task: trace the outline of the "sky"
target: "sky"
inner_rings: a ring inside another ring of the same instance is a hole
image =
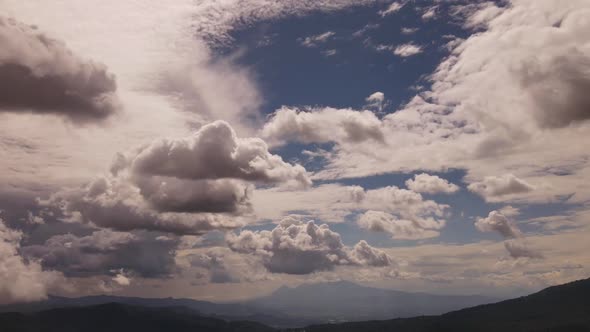
[[[225,0],[129,1],[107,0],[3,0],[0,7],[0,239],[0,303],[40,300],[51,294],[70,296],[105,294],[150,297],[182,297],[223,302],[261,297],[284,285],[347,280],[369,286],[439,294],[477,294],[507,297],[590,276],[590,156],[587,143],[590,125],[590,0],[509,0],[495,1],[439,0]]]

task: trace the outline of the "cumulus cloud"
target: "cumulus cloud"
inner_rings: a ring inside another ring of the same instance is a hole
[[[98,226],[123,231],[142,229],[180,234],[198,234],[217,229],[229,229],[241,226],[251,215],[250,194],[256,184],[307,187],[312,184],[303,166],[285,163],[281,157],[270,153],[264,141],[257,138],[238,138],[233,130],[226,122],[218,121],[202,127],[191,136],[186,138],[160,140],[124,155],[118,154],[113,162],[110,175],[100,177],[83,187],[63,190],[53,195],[44,205],[58,210],[63,216],[63,220],[91,223]]]
[[[110,74],[105,65],[80,58],[67,48],[65,44],[44,34],[36,28],[20,23],[13,19],[0,16],[0,43],[2,47],[0,54],[0,110],[14,112],[28,112],[63,116],[75,122],[89,122],[103,120],[116,112],[120,106],[116,93],[117,88],[114,75]]]
[[[45,271],[37,261],[23,259],[19,252],[20,248],[20,243],[23,236],[22,232],[10,229],[0,219],[0,281],[0,303],[3,304],[14,302],[25,302],[41,300],[47,298],[47,292],[60,281],[63,277],[60,273],[52,271]]]
[[[460,189],[457,185],[450,183],[445,179],[443,179],[437,176],[431,175],[424,173],[416,174],[413,179],[410,179],[405,182],[406,186],[411,190],[416,192],[433,194],[438,193],[455,193]]]
[[[590,191],[583,180],[589,168],[586,152],[579,142],[581,135],[587,135],[590,125],[584,114],[586,99],[579,91],[584,90],[590,39],[585,32],[588,28],[584,18],[590,8],[586,1],[571,1],[564,5],[558,1],[550,0],[538,1],[520,0],[499,8],[490,1],[467,13],[467,24],[478,27],[477,33],[457,42],[448,58],[444,59],[430,78],[433,84],[430,90],[422,92],[401,109],[382,118],[385,145],[364,145],[362,150],[342,141],[322,155],[326,158],[325,167],[314,176],[318,179],[335,179],[345,177],[361,177],[392,172],[409,172],[414,170],[443,171],[453,168],[466,169],[469,182],[484,182],[484,177],[493,174],[515,173],[521,181],[513,180],[514,188],[520,193],[488,196],[489,201],[515,200],[531,202],[553,201],[576,192],[570,201],[585,202],[590,196]],[[551,170],[568,168],[567,174],[555,174]],[[471,186],[483,192],[486,186]]]
[[[486,177],[480,182],[475,182],[468,185],[469,190],[480,195],[489,201],[494,201],[499,197],[526,193],[534,190],[534,187],[525,181],[518,178],[512,174],[507,174],[500,176],[490,176]]]
[[[511,257],[516,259],[524,257],[533,258],[543,258],[543,255],[535,250],[531,249],[526,242],[523,234],[510,218],[510,215],[514,215],[517,214],[513,207],[506,207],[499,211],[493,211],[489,213],[488,217],[484,218],[478,218],[475,224],[476,228],[482,232],[497,232],[505,239],[504,246]],[[508,213],[508,216],[502,213]]]
[[[497,232],[505,238],[517,238],[522,235],[520,231],[516,226],[509,218],[498,211],[493,211],[485,218],[480,218],[476,221],[475,225],[480,231],[485,232]]]
[[[424,200],[421,194],[413,191],[392,186],[377,189],[364,191],[360,187],[355,190],[350,190],[351,197],[358,203],[358,207],[367,210],[357,218],[357,225],[361,228],[376,232],[382,232],[390,234],[395,239],[414,240],[437,237],[440,231],[446,224],[444,217],[448,206],[440,204],[430,200]]]
[[[232,233],[227,236],[227,242],[231,249],[237,252],[259,256],[263,261],[265,267],[272,273],[303,274],[309,274],[313,272],[331,270],[336,266],[345,265],[384,266],[390,265],[392,261],[386,254],[378,249],[370,247],[366,242],[360,242],[352,248],[345,247],[339,234],[329,229],[328,224],[317,225],[312,221],[307,223],[295,222],[290,219],[278,225],[273,231],[243,231],[236,235]]]
[[[132,280],[132,279],[128,277],[121,273],[120,273],[111,279],[120,286],[128,286],[131,284]]]
[[[423,52],[423,47],[412,43],[408,43],[406,44],[399,45],[393,49],[393,53],[401,57],[410,57],[419,54]]]
[[[356,111],[348,109],[341,110],[329,108],[305,111],[294,108],[283,107],[274,113],[264,126],[261,132],[262,137],[275,144],[283,144],[290,141],[295,141],[305,143],[316,143],[337,142],[360,143],[366,141],[373,141],[382,142],[384,138],[380,121],[372,111]]]
[[[402,219],[407,219],[413,221],[417,225],[422,225],[423,227],[430,228],[443,227],[445,222],[442,220],[449,205],[439,204],[431,200],[425,200],[422,195],[413,191],[399,188],[395,186],[389,186],[387,187],[362,191],[360,189],[349,191],[357,202],[356,209],[377,210],[385,211],[396,215]],[[440,225],[435,227],[429,227],[433,225]]]
[[[332,31],[328,31],[317,35],[309,36],[299,40],[299,41],[302,46],[309,47],[316,47],[319,43],[324,43],[336,34]]]
[[[402,3],[395,1],[397,2],[392,2],[385,10],[379,11],[379,16],[380,14],[383,18],[384,17],[397,12],[403,8],[405,4],[406,3]]]
[[[142,277],[154,278],[167,276],[174,272],[175,266],[174,257],[176,247],[179,241],[175,239],[171,239],[164,241],[158,240],[153,234],[120,232],[102,229],[85,236],[78,236],[71,234],[54,235],[42,244],[22,247],[23,255],[40,261],[43,267],[63,272],[66,276],[85,277],[96,275],[113,275],[114,280],[124,281],[129,276],[121,271],[131,272]]]
[[[181,139],[165,139],[157,141],[139,150],[130,162],[133,172],[139,174],[174,177],[182,179],[196,180],[229,178],[274,183],[293,181],[303,186],[309,186],[311,183],[304,168],[298,165],[292,165],[284,162],[280,156],[271,154],[265,142],[257,138],[238,138],[235,132],[227,122],[217,121],[202,127],[192,136]]]
[[[320,219],[325,222],[338,223],[346,221],[348,217],[355,217],[360,213],[371,211],[380,211],[392,215],[390,218],[411,221],[414,227],[434,230],[444,227],[447,214],[448,205],[438,203],[432,200],[427,200],[420,194],[413,191],[392,186],[366,190],[359,186],[345,186],[333,184],[327,184],[318,186],[306,191],[296,191],[288,192],[272,189],[258,191],[253,203],[254,208],[259,216],[269,219],[277,219],[293,213],[309,216]]]

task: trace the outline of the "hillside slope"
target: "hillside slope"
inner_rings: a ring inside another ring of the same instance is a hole
[[[383,321],[377,321],[311,326],[304,329],[308,332],[350,331],[369,332],[373,331],[422,332],[499,331],[506,332],[561,331],[565,332],[590,331],[590,278],[558,286],[551,287],[531,295],[498,303],[479,306],[452,312],[439,316],[431,316]]]
[[[229,322],[219,319],[199,316],[192,310],[185,308],[155,308],[139,307],[116,303],[111,303],[85,307],[76,307],[53,309],[35,313],[6,313],[0,314],[0,331],[7,332],[75,332],[83,331],[88,332],[127,332],[131,331],[152,332],[170,331],[179,332],[269,332],[273,329],[257,323],[241,321]]]

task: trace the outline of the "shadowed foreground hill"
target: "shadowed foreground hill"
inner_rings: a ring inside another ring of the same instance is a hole
[[[184,308],[154,308],[140,307],[114,303],[93,306],[52,309],[36,313],[8,313],[0,314],[0,331],[5,332],[126,332],[134,331],[149,332],[167,331],[172,332],[195,332],[199,331],[216,332],[261,332],[274,331],[273,329],[257,323],[240,321],[230,322],[218,319],[200,316],[194,311]]]
[[[431,316],[403,319],[311,326],[303,330],[307,332],[354,331],[370,332],[375,331],[416,332],[458,332],[462,331],[497,332],[531,332],[535,331],[560,332],[567,332],[590,331],[590,278],[558,286],[551,287],[531,295],[511,300],[461,310],[438,316]]]

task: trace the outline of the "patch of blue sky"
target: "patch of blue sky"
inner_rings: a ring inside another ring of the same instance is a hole
[[[244,51],[238,60],[241,64],[253,68],[265,98],[264,111],[269,114],[283,105],[298,106],[324,106],[361,109],[364,105],[366,97],[377,91],[383,92],[391,104],[386,112],[393,112],[415,95],[414,86],[427,84],[425,77],[432,73],[448,52],[445,46],[450,35],[464,37],[469,34],[446,10],[440,10],[439,16],[426,22],[421,19],[422,11],[409,4],[396,13],[382,18],[378,12],[384,8],[383,4],[334,13],[318,13],[303,17],[292,17],[270,22],[263,22],[233,33],[234,43],[231,49],[221,50],[225,52]],[[423,47],[422,53],[406,58],[395,55],[392,50],[377,51],[377,45],[395,46],[412,43]],[[310,48],[301,44],[306,37],[319,35],[331,31],[334,35]],[[406,34],[402,32],[402,28],[417,28],[416,33]],[[334,55],[326,56],[326,51],[336,50]],[[356,33],[368,26],[362,34]]]
[[[234,42],[230,48],[217,49],[221,53],[241,52],[237,60],[242,65],[252,68],[264,96],[263,113],[270,114],[282,106],[308,106],[363,109],[366,105],[365,98],[377,91],[383,92],[388,103],[383,113],[395,112],[417,94],[417,87],[429,88],[428,77],[449,53],[447,43],[454,38],[467,38],[473,31],[464,29],[459,18],[451,13],[452,3],[439,3],[435,17],[425,20],[421,17],[429,8],[427,2],[410,2],[399,11],[383,17],[378,13],[389,5],[384,3],[332,13],[318,13],[302,17],[294,17],[259,23],[233,33]],[[389,235],[362,230],[353,221],[355,215],[350,216],[348,222],[334,224],[331,228],[342,234],[345,244],[352,244],[364,239],[377,246],[402,246],[414,243],[463,243],[498,238],[497,234],[479,232],[473,225],[477,217],[485,217],[490,211],[502,208],[505,204],[491,204],[466,189],[462,179],[465,174],[463,170],[451,170],[437,175],[461,186],[461,190],[453,194],[423,195],[428,199],[451,206],[447,226],[441,230],[440,237],[418,241],[392,240]],[[305,150],[315,151],[321,149],[329,151],[333,144],[310,144],[290,143],[274,150],[286,160],[300,162],[310,171],[317,171],[325,165],[321,158],[309,158],[301,153]],[[341,179],[334,181],[315,181],[316,185],[333,182],[373,189],[393,185],[403,188],[405,181],[418,172],[404,174],[387,174],[355,179]],[[567,206],[561,203],[529,207],[514,205],[522,210],[516,220],[546,215],[558,214]],[[394,54],[394,47],[410,43],[422,47],[422,53],[405,57]],[[303,46],[305,38],[321,35],[331,31],[328,38]],[[274,225],[248,227],[254,229],[272,229]],[[525,232],[535,230],[533,226],[523,225]]]

